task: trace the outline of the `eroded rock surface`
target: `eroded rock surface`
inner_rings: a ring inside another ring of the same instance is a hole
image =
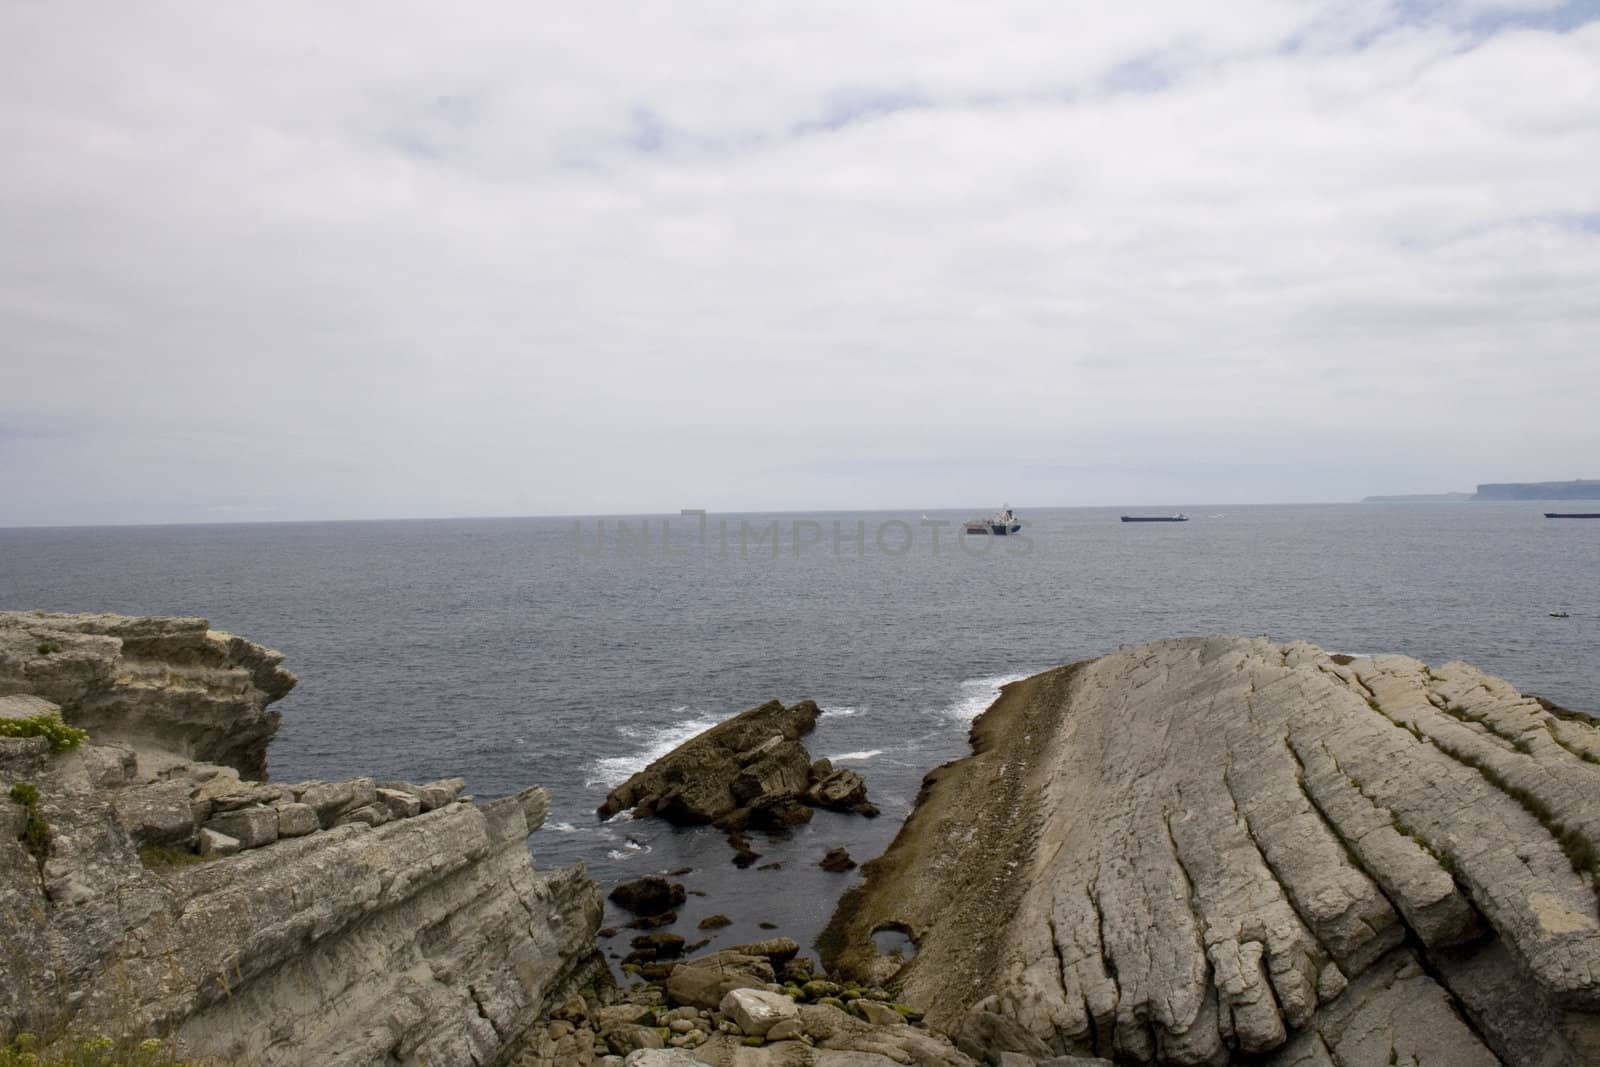
[[[35,612],[0,612],[0,694],[32,694],[58,705],[67,722],[86,729],[101,743],[114,741],[226,766],[247,777],[264,778],[266,750],[280,723],[279,713],[267,706],[285,695],[297,683],[293,674],[281,668],[282,654],[211,628],[205,619]]]
[[[740,834],[749,829],[780,830],[806,823],[814,806],[875,817],[879,810],[868,801],[865,781],[856,771],[833,768],[827,759],[813,763],[800,738],[813,730],[821,710],[812,700],[786,707],[775,700],[741,713],[684,742],[611,791],[597,812],[605,819],[631,808],[636,817],[655,815],[680,825],[714,824],[730,833],[739,866],[747,866],[760,856]]]
[[[265,706],[293,685],[277,654],[209,630],[205,621],[0,613],[0,715],[25,718],[55,712],[90,732],[87,743],[56,753],[44,737],[0,737],[0,1044],[24,1029],[52,1042],[104,1035],[172,1038],[182,1050],[208,1061],[270,1065],[477,1064],[493,1063],[530,1023],[604,968],[593,941],[603,905],[581,868],[535,871],[526,840],[545,820],[549,796],[540,788],[480,805],[463,798],[460,778],[419,785],[362,778],[341,782],[270,783],[253,779],[278,716]],[[50,839],[43,849],[25,839],[26,810],[7,795],[18,782],[32,787]],[[237,715],[241,740],[230,740],[229,714]],[[196,760],[196,751],[231,763]]]
[[[1287,1065],[1572,1065],[1596,1062],[1600,1029],[1600,923],[1594,882],[1600,839],[1600,733],[1590,721],[1558,712],[1461,662],[1431,668],[1405,656],[1332,657],[1308,645],[1222,637],[1158,642],[1012,684],[973,729],[975,755],[930,773],[917,809],[885,857],[866,865],[867,883],[846,898],[823,940],[829,963],[895,989],[972,1054],[1107,1056],[1119,1063],[1224,1064],[1241,1059]],[[871,935],[884,928],[908,932],[917,945],[913,959],[877,955]]]

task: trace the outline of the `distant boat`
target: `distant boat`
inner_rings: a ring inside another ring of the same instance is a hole
[[[1548,617],[1562,619],[1569,618],[1570,614],[1564,611],[1558,612],[1550,612]]]
[[[1189,521],[1189,517],[1182,513],[1169,516],[1121,516],[1121,521],[1125,523],[1146,522],[1184,522]]]
[[[1592,513],[1547,513],[1543,516],[1548,519],[1559,518],[1584,519],[1600,519],[1600,512]]]
[[[1022,525],[1008,505],[999,514],[988,518],[974,518],[964,523],[964,530],[966,534],[1003,536],[1020,532]]]

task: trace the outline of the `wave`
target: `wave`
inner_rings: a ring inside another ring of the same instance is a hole
[[[820,718],[845,717],[856,715],[861,709],[849,706],[842,706],[823,710]]]
[[[831,763],[837,763],[845,761],[865,761],[882,754],[883,750],[879,749],[872,749],[827,756]]]
[[[578,828],[569,822],[556,822],[547,824],[547,828],[553,831],[561,833],[573,833],[578,832]]]
[[[714,721],[697,718],[691,718],[663,727],[624,726],[619,731],[622,735],[642,742],[642,747],[631,754],[599,758],[591,765],[585,785],[614,787],[692,737],[716,725]],[[672,709],[680,714],[688,710],[685,705]]]
[[[1030,676],[1031,672],[987,676],[963,680],[959,684],[960,694],[954,702],[943,710],[944,715],[959,722],[970,723],[983,712],[999,697],[1002,686]]]

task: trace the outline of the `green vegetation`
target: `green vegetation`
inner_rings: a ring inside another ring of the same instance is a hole
[[[15,783],[9,791],[10,798],[24,808],[26,813],[26,824],[20,839],[28,851],[42,867],[48,854],[50,839],[50,830],[39,810],[39,792],[33,785],[25,783]]]
[[[189,850],[158,846],[148,846],[139,849],[138,854],[142,864],[147,868],[157,869],[167,867],[181,867],[201,863],[206,858]]]
[[[73,1047],[44,1053],[38,1051],[37,1039],[30,1033],[21,1033],[13,1042],[0,1047],[0,1067],[197,1067],[187,1061],[183,1061],[162,1041],[152,1038],[137,1042],[118,1043],[109,1038],[101,1037],[82,1042]]]
[[[57,714],[49,713],[20,719],[0,719],[0,737],[44,737],[49,741],[51,751],[57,753],[76,747],[88,738],[87,731],[67,725]]]
[[[62,650],[58,643],[50,641],[46,641],[37,645],[36,649],[37,655],[46,656],[58,653]]]

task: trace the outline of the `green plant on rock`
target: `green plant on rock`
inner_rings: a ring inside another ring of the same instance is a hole
[[[43,737],[47,739],[52,752],[58,753],[76,747],[88,738],[87,731],[68,725],[56,714],[46,713],[26,718],[14,719],[0,719],[0,737]]]
[[[37,788],[29,783],[14,783],[9,792],[10,798],[24,808],[26,815],[26,823],[20,839],[28,851],[42,867],[49,850],[50,830],[39,809],[40,797]]]
[[[206,858],[186,849],[158,846],[146,846],[137,851],[142,864],[147,868],[181,867],[201,863]]]
[[[94,1038],[69,1047],[47,1052],[39,1052],[37,1039],[32,1034],[24,1032],[7,1045],[0,1045],[0,1067],[199,1067],[199,1065],[180,1060],[172,1049],[159,1039],[117,1042],[105,1037]]]
[[[46,641],[36,645],[36,653],[42,656],[46,656],[58,653],[62,650],[58,643],[51,641]]]

